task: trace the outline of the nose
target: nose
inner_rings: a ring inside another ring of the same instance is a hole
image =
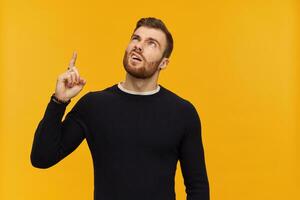
[[[138,51],[139,52],[143,52],[143,48],[141,42],[137,42],[134,46],[134,50]]]

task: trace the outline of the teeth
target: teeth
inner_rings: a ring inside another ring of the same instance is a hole
[[[141,60],[140,58],[134,55],[132,55],[133,60],[134,59]]]

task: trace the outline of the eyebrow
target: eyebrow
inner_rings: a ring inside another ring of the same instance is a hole
[[[162,45],[158,42],[159,41],[154,38],[150,37],[148,37],[147,40],[151,40],[156,42],[156,44],[157,42],[160,47]],[[136,37],[141,38],[139,35],[133,34],[131,38]]]

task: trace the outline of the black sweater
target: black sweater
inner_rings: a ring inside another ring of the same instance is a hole
[[[30,158],[33,166],[39,168],[50,168],[72,152],[86,139],[92,156],[94,171],[94,200],[175,200],[176,196],[174,188],[174,181],[177,163],[179,159],[188,200],[209,200],[209,186],[204,157],[204,152],[201,135],[201,123],[196,109],[189,101],[182,98],[159,84],[160,90],[154,94],[142,95],[128,93],[121,90],[117,84],[100,91],[90,91],[81,97],[69,113],[63,118],[67,104],[59,104],[50,99],[42,119],[39,123],[35,132]]]

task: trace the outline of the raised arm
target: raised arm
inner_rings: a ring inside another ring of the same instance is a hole
[[[208,178],[206,168],[204,151],[202,141],[201,128],[201,124],[200,119],[196,110],[194,106],[190,102],[189,105],[190,108],[188,113],[185,118],[186,122],[186,131],[180,147],[180,158],[179,158],[182,174],[184,179],[185,189],[187,195],[186,200],[210,200],[210,195]]]
[[[36,129],[34,136],[30,157],[31,163],[34,167],[41,168],[49,168],[61,160],[77,148],[77,147],[83,140],[87,131],[87,128],[83,118],[87,97],[89,93],[83,96],[75,105],[72,110],[68,113],[63,121],[62,120],[67,106],[70,102],[72,97],[76,96],[82,89],[86,82],[85,80],[79,77],[79,73],[75,66],[75,62],[77,54],[74,52],[67,72],[65,72],[58,77],[55,92],[51,97],[44,114]]]

